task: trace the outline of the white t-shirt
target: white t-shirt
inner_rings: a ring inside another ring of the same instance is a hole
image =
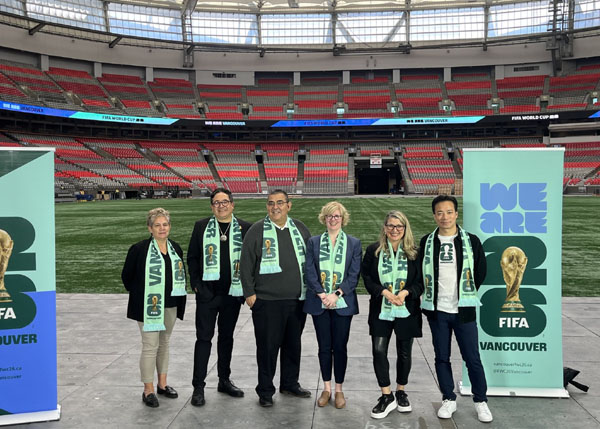
[[[449,313],[458,313],[457,273],[457,266],[456,253],[454,244],[454,240],[457,234],[450,236],[444,236],[438,235],[440,242],[439,267],[437,310]]]

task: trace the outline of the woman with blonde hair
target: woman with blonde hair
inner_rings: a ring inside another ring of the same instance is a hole
[[[137,321],[141,332],[142,346],[140,361],[141,380],[144,384],[143,403],[152,408],[158,407],[159,403],[154,391],[154,368],[158,373],[158,380],[156,392],[168,398],[177,398],[178,394],[173,388],[167,385],[167,374],[169,358],[169,340],[177,317],[183,320],[186,301],[186,279],[182,248],[176,243],[168,238],[171,229],[170,214],[166,209],[156,208],[149,211],[147,217],[147,226],[151,236],[131,246],[128,252],[121,275],[123,284],[129,293],[127,317]]]
[[[327,406],[332,395],[331,386],[332,364],[335,378],[335,391],[334,404],[336,408],[345,408],[346,402],[342,389],[347,365],[347,346],[352,316],[358,313],[358,304],[355,290],[359,278],[362,249],[360,240],[345,233],[341,228],[349,223],[349,214],[344,206],[337,202],[331,202],[324,205],[318,217],[321,224],[326,225],[326,230],[323,234],[309,238],[307,246],[305,277],[307,289],[304,311],[312,316],[319,348],[318,354],[324,389],[317,403],[319,407]]]
[[[420,297],[423,292],[423,288],[417,256],[417,251],[409,221],[402,212],[393,210],[386,215],[378,241],[370,245],[366,250],[362,265],[362,274],[366,289],[371,294],[369,314],[369,329],[372,340],[373,363],[375,372],[382,394],[371,413],[371,417],[378,419],[384,418],[396,408],[400,412],[410,412],[412,408],[404,390],[411,368],[411,358],[413,339],[422,336],[422,319],[420,309]],[[396,334],[397,366],[396,380],[397,384],[395,399],[391,389],[387,353],[392,331]]]

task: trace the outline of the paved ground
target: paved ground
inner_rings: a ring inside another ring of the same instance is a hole
[[[294,429],[311,428],[388,428],[469,428],[473,427],[504,428],[600,428],[600,298],[565,298],[563,302],[563,327],[564,365],[581,370],[577,380],[591,386],[587,394],[569,386],[570,399],[490,397],[489,404],[495,418],[491,424],[479,423],[470,397],[458,397],[458,410],[451,420],[439,420],[435,415],[440,402],[433,366],[433,353],[428,326],[424,323],[424,337],[415,342],[413,353],[413,368],[407,390],[414,410],[409,414],[392,413],[385,420],[372,420],[368,414],[380,395],[373,370],[366,314],[368,308],[366,295],[360,297],[361,315],[354,317],[349,345],[349,363],[345,388],[347,407],[340,411],[331,406],[320,408],[316,406],[316,399],[321,390],[316,341],[312,321],[308,319],[303,338],[301,385],[314,393],[310,399],[298,399],[276,394],[274,407],[268,409],[260,408],[254,389],[256,382],[255,345],[250,311],[244,305],[236,331],[232,368],[232,380],[247,393],[243,399],[232,399],[216,391],[216,343],[209,364],[206,394],[206,406],[198,408],[191,406],[195,303],[193,298],[189,300],[184,323],[178,320],[171,341],[171,356],[169,383],[179,391],[179,399],[160,398],[160,407],[156,409],[147,408],[141,401],[142,386],[139,380],[138,360],[141,346],[137,324],[125,318],[127,295],[58,294],[57,298],[58,320],[58,391],[63,413],[59,422],[29,424],[33,427],[53,428],[134,427],[141,426],[179,428],[282,428]],[[460,354],[454,349],[453,355],[456,380],[460,379]],[[392,346],[390,356],[395,356]]]

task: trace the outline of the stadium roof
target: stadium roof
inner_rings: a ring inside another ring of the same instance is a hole
[[[268,13],[291,13],[311,13],[341,11],[339,12],[395,10],[459,7],[471,7],[478,6],[517,3],[517,0],[441,0],[314,0],[257,0],[253,1],[229,0],[214,0],[210,1],[194,0],[121,0],[120,3],[128,3],[149,6],[149,5],[193,10],[214,11]]]

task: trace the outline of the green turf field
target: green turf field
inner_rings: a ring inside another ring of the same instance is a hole
[[[56,204],[56,217],[57,292],[107,293],[125,292],[120,279],[120,273],[128,249],[130,245],[149,236],[144,221],[148,209],[160,206],[170,210],[172,219],[171,238],[178,242],[186,252],[194,221],[211,214],[208,199],[184,200],[130,200]],[[564,199],[563,244],[563,296],[600,296],[600,272],[595,265],[600,234],[596,229],[597,216],[600,211],[600,199],[592,197],[570,197]],[[361,239],[364,248],[377,239],[385,213],[391,209],[399,209],[407,214],[417,241],[435,227],[430,208],[430,198],[339,198],[351,214],[350,224],[345,228],[346,232]],[[304,222],[315,235],[323,231],[323,227],[318,223],[317,216],[322,206],[331,198],[298,198],[294,200],[290,215]],[[237,199],[235,213],[239,217],[252,222],[264,216],[266,198],[260,197],[253,199]]]

